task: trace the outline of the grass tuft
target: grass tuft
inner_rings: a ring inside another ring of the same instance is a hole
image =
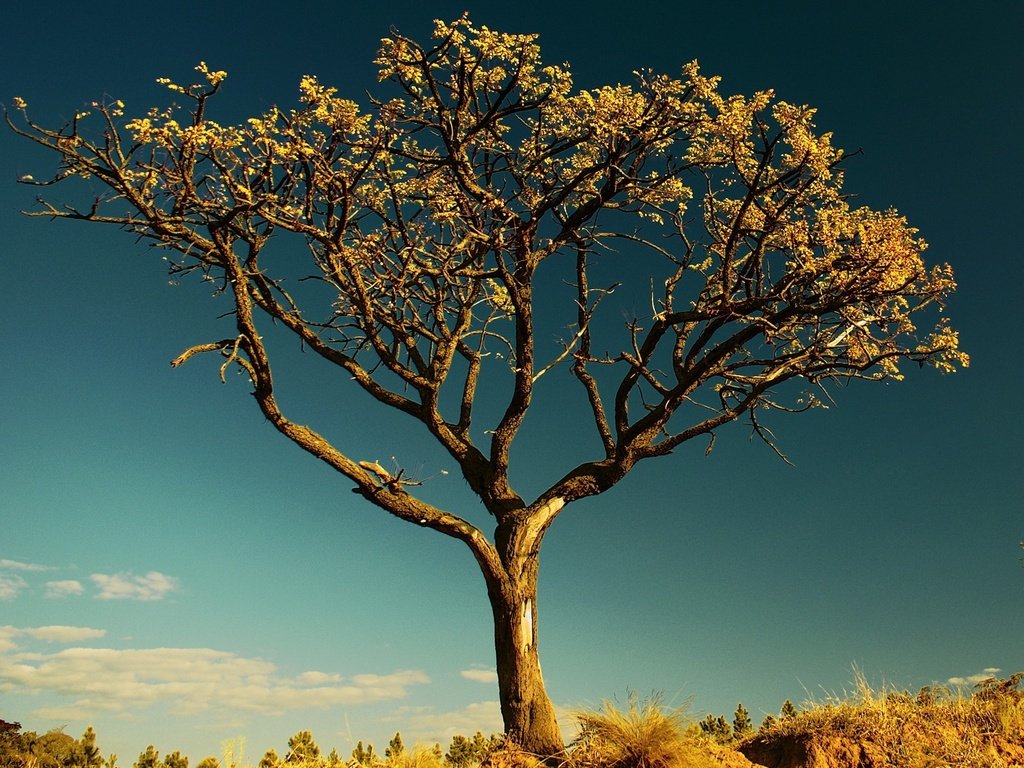
[[[687,716],[685,707],[671,709],[664,706],[659,694],[643,702],[631,694],[624,709],[607,700],[599,711],[576,713],[580,731],[567,753],[567,768],[722,768],[726,765],[748,764],[740,756],[713,743]]]
[[[669,768],[676,764],[677,755],[683,746],[684,717],[680,710],[668,710],[663,707],[661,697],[656,695],[641,703],[635,694],[630,694],[626,709],[621,709],[611,702],[605,701],[600,711],[578,713],[577,718],[580,728],[572,753],[584,763],[595,768]]]
[[[412,750],[407,749],[396,755],[388,756],[384,764],[389,768],[448,768],[442,756],[435,750],[417,744]]]

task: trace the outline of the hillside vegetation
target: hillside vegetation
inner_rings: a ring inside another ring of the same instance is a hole
[[[787,700],[777,716],[769,714],[755,731],[745,708],[739,704],[731,722],[723,716],[710,715],[699,721],[687,717],[685,710],[665,708],[658,697],[642,702],[632,695],[624,708],[608,702],[598,711],[577,713],[578,733],[565,753],[546,762],[557,768],[1024,768],[1024,672],[1002,679],[986,679],[969,692],[939,687],[924,687],[917,694],[891,689],[874,690],[858,675],[853,693],[795,707]],[[193,765],[198,768],[543,768],[546,763],[495,736],[454,737],[446,752],[438,745],[406,748],[397,732],[382,755],[361,741],[346,760],[333,750],[325,756],[308,730],[293,735],[281,757],[272,747],[257,762],[246,761],[241,743],[227,742],[222,757],[208,756]],[[79,740],[57,730],[42,734],[22,730],[19,723],[0,720],[0,768],[121,768],[117,755],[101,756],[91,726]],[[151,745],[131,763],[131,768],[189,768],[189,758],[175,751],[162,756]]]
[[[943,687],[923,687],[916,695],[892,690],[874,691],[860,676],[853,694],[809,706],[794,715],[765,724],[758,733],[737,743],[737,749],[757,764],[772,768],[1011,768],[1024,765],[1024,694],[1019,687],[1024,675],[1019,672],[1004,680],[990,679],[978,684],[970,695]]]

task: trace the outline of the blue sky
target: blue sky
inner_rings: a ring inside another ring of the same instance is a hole
[[[948,309],[973,360],[970,370],[950,377],[914,369],[903,383],[842,389],[836,407],[774,423],[791,468],[739,428],[724,431],[709,458],[698,445],[639,468],[613,492],[564,511],[545,541],[540,588],[541,655],[550,696],[565,711],[655,689],[696,712],[730,713],[741,700],[757,721],[788,698],[799,701],[848,687],[855,664],[873,681],[907,687],[1024,669],[1024,573],[1017,544],[1023,536],[1018,275],[1022,171],[1018,40],[1023,14],[1013,3],[986,3],[943,14],[931,3],[633,3],[628,6],[585,2],[297,3],[289,13],[264,2],[109,6],[21,4],[5,12],[8,32],[0,53],[0,101],[23,96],[40,122],[53,124],[105,93],[141,112],[164,97],[154,77],[188,77],[199,59],[229,73],[220,108],[233,120],[294,99],[300,76],[311,73],[356,99],[374,86],[373,52],[390,25],[423,40],[434,17],[453,18],[468,8],[476,22],[506,31],[539,32],[546,61],[570,61],[580,87],[627,81],[635,68],[673,72],[695,57],[733,93],[773,87],[783,99],[818,106],[818,128],[834,131],[837,146],[865,151],[849,165],[847,186],[866,206],[900,208],[929,241],[931,258],[953,263],[961,289]],[[25,172],[44,177],[51,160],[0,131],[0,214],[5,233],[0,324],[0,717],[33,729],[97,727],[100,747],[129,765],[148,744],[200,758],[243,736],[252,762],[302,728],[346,756],[358,738],[382,746],[399,729],[408,743],[499,729],[488,608],[481,579],[462,545],[394,521],[349,493],[348,484],[289,444],[264,423],[240,382],[219,383],[212,360],[172,370],[167,363],[189,345],[216,337],[221,306],[193,284],[170,286],[160,261],[117,231],[21,218],[33,192],[12,182]],[[297,353],[286,351],[288,408],[360,457],[422,468],[429,498],[479,521],[478,507],[421,433],[376,410]],[[524,487],[540,486],[576,444],[572,411],[554,379],[516,457]]]

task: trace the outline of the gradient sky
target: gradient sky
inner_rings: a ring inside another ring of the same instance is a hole
[[[872,680],[906,688],[1024,670],[1024,594],[1020,387],[1024,374],[1020,337],[1021,186],[1020,4],[982,3],[944,12],[933,2],[782,3],[420,2],[281,3],[73,4],[61,1],[8,7],[0,56],[0,101],[23,96],[37,121],[52,125],[106,93],[139,113],[165,98],[156,76],[188,78],[199,59],[230,73],[218,108],[228,121],[294,101],[300,76],[313,73],[355,99],[374,86],[376,41],[393,25],[422,41],[433,17],[455,18],[468,7],[475,22],[510,32],[539,32],[545,61],[569,61],[582,88],[625,81],[643,66],[672,73],[694,57],[732,93],[772,87],[787,101],[817,105],[819,129],[834,131],[837,146],[865,151],[848,166],[847,187],[866,206],[899,208],[930,242],[930,258],[953,263],[961,288],[948,310],[974,363],[955,377],[914,369],[903,383],[853,387],[837,392],[838,407],[774,422],[791,468],[739,427],[724,431],[709,458],[695,445],[639,469],[611,493],[567,509],[547,536],[541,572],[540,645],[549,694],[564,711],[659,690],[674,704],[692,698],[693,713],[729,713],[742,701],[757,722],[788,698],[797,702],[848,689],[855,665]],[[160,261],[117,230],[20,218],[34,194],[12,182],[24,173],[45,177],[52,160],[0,131],[0,215],[5,235],[0,267],[0,717],[39,731],[62,726],[75,737],[92,723],[103,753],[116,752],[127,767],[148,744],[200,758],[243,736],[252,762],[302,728],[347,757],[357,738],[383,745],[397,729],[408,743],[499,729],[489,614],[481,578],[463,545],[393,520],[349,492],[349,485],[267,427],[240,382],[220,385],[212,359],[171,370],[168,362],[189,345],[219,337],[221,307],[195,285],[170,286]],[[429,476],[449,467],[423,438],[292,353],[284,405],[362,459],[399,460]],[[572,413],[553,384],[516,457],[524,487],[539,487],[575,443]],[[427,496],[479,521],[478,510],[454,473],[430,481]]]

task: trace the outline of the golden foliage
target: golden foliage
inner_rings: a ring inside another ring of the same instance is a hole
[[[745,415],[763,438],[755,414],[766,409],[801,410],[820,401],[804,392],[785,401],[769,395],[790,379],[818,387],[831,380],[901,378],[907,360],[950,372],[970,363],[943,308],[956,286],[950,266],[925,264],[926,243],[899,212],[851,206],[843,177],[844,152],[814,126],[814,109],[780,100],[769,89],[749,96],[722,94],[720,81],[689,61],[677,76],[635,71],[632,83],[576,90],[568,65],[544,65],[535,34],[503,34],[463,18],[435,23],[430,46],[396,33],[382,40],[375,62],[389,97],[371,100],[367,110],[309,74],[301,78],[295,108],[274,108],[230,126],[215,121],[210,112],[227,74],[199,63],[200,82],[185,86],[163,77],[158,81],[186,102],[127,118],[122,101],[98,103],[58,130],[7,121],[20,134],[55,151],[62,165],[52,182],[76,177],[98,179],[113,192],[91,209],[45,203],[40,215],[113,223],[175,253],[172,272],[198,271],[295,332],[310,348],[339,365],[378,399],[418,415],[460,460],[465,460],[473,397],[484,358],[508,360],[518,394],[501,441],[512,442],[538,375],[564,360],[583,386],[607,455],[621,462],[669,452],[677,445]],[[622,276],[643,263],[651,316],[628,322],[627,337],[595,346],[593,317],[613,288],[590,288],[589,270],[596,254],[617,254]],[[539,265],[549,260],[576,263],[576,297],[568,305],[567,339],[545,360],[539,359],[533,300]],[[311,256],[313,277],[334,294],[329,303],[311,308],[285,289],[284,261],[263,255],[288,232],[304,241]],[[449,424],[436,410],[440,390],[455,370],[464,372],[462,413]],[[592,366],[612,366],[621,372],[608,408]],[[255,353],[259,332],[244,323],[236,363]],[[568,500],[604,487],[595,481],[556,494]],[[401,392],[410,385],[424,401],[411,404]],[[389,390],[380,380],[386,374],[402,384]],[[261,366],[246,370],[259,385]]]

